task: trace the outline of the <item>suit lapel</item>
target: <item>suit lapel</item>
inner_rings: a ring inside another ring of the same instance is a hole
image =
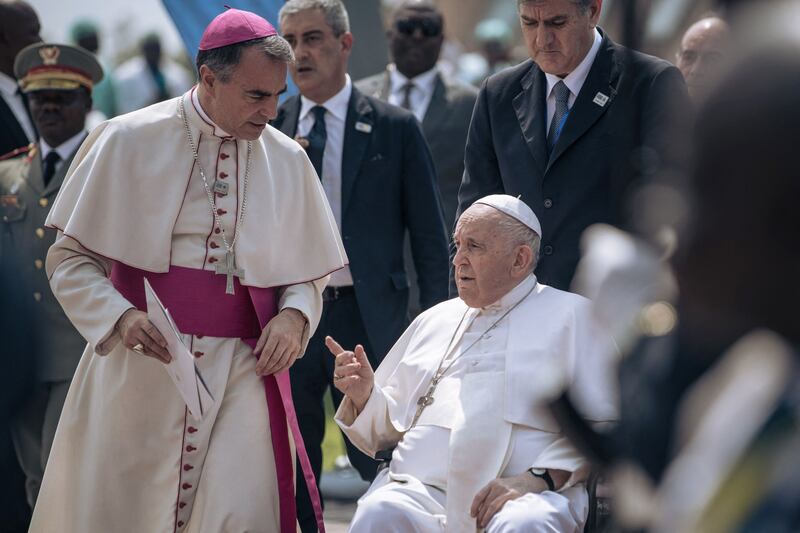
[[[432,140],[446,120],[447,110],[446,88],[440,74],[437,74],[435,81],[434,90],[432,96],[422,123],[423,129],[426,139]]]
[[[346,118],[343,145],[341,177],[342,181],[342,214],[346,212],[356,178],[370,140],[371,130],[374,123],[372,115],[373,109],[367,98],[354,87],[351,95]],[[362,125],[357,128],[358,123]],[[362,131],[366,129],[370,131]]]
[[[523,135],[535,162],[539,167],[540,172],[544,173],[548,161],[546,138],[546,109],[544,97],[545,91],[545,78],[543,72],[531,61],[531,67],[526,75],[521,80],[522,91],[513,100],[513,104]]]
[[[20,145],[14,148],[26,146],[30,141],[29,141],[25,132],[11,109],[8,105],[3,97],[0,97],[0,126],[15,139],[17,139],[16,143]],[[0,154],[1,156],[5,154]]]
[[[547,168],[549,169],[560,156],[588,130],[592,127],[611,106],[616,95],[616,81],[619,77],[619,72],[614,62],[614,45],[605,35],[603,41],[585,82],[571,110],[567,121],[550,157]],[[600,93],[609,98],[602,106],[594,101]]]
[[[277,120],[279,130],[286,135],[292,138],[296,136],[299,118],[301,104],[301,100],[299,96],[294,96],[286,101],[285,105],[281,107],[281,112]]]

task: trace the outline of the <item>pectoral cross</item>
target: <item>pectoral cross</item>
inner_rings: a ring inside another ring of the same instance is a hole
[[[439,382],[442,378],[437,375],[432,381],[430,386],[424,395],[419,397],[417,401],[417,406],[418,406],[412,421],[411,427],[414,427],[419,419],[423,411],[429,406],[434,403],[435,399],[433,395]]]
[[[226,285],[226,294],[235,295],[234,286],[234,276],[238,277],[238,278],[243,281],[245,273],[243,269],[237,269],[235,263],[235,259],[233,251],[231,250],[226,252],[225,260],[225,264],[219,264],[215,265],[215,274],[222,274],[227,276]]]

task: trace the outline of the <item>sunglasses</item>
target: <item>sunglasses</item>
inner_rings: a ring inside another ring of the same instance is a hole
[[[395,25],[396,28],[399,33],[410,36],[414,34],[418,28],[420,29],[423,36],[428,38],[440,36],[442,32],[441,24],[433,20],[427,19],[407,19],[403,20],[398,20]]]

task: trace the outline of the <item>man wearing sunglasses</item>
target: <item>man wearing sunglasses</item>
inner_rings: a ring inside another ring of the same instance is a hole
[[[392,61],[384,71],[359,81],[356,85],[363,93],[410,110],[421,123],[424,135],[430,148],[436,170],[447,231],[453,230],[458,202],[458,191],[464,169],[464,150],[468,128],[478,91],[472,86],[445,75],[437,66],[444,39],[444,18],[437,6],[429,0],[403,0],[392,13],[386,33]],[[413,317],[420,312],[416,296],[419,291],[409,251],[406,245],[406,270],[411,273],[410,311]]]
[[[444,39],[444,20],[441,12],[430,0],[405,0],[393,11],[386,34],[393,63],[389,64],[385,71],[359,81],[355,85],[364,93],[410,110],[422,124],[424,134],[432,152],[444,209],[446,227],[450,230],[454,227],[458,190],[463,172],[463,149],[477,92],[474,87],[445,75],[437,66]]]

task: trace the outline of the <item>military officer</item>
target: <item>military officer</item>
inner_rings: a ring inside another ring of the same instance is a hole
[[[56,235],[55,230],[45,228],[44,223],[72,159],[86,135],[85,119],[92,107],[91,89],[103,76],[101,66],[92,54],[81,48],[58,44],[38,43],[21,50],[15,61],[15,74],[28,98],[33,121],[39,134],[38,143],[30,145],[22,154],[12,153],[0,158],[0,254],[11,256],[21,268],[20,276],[27,276],[33,289],[32,297],[42,338],[40,348],[35,356],[37,371],[36,389],[12,424],[12,435],[19,460],[26,477],[26,491],[29,505],[34,505],[64,400],[71,380],[86,343],[73,327],[52,294],[44,268],[46,254]]]

